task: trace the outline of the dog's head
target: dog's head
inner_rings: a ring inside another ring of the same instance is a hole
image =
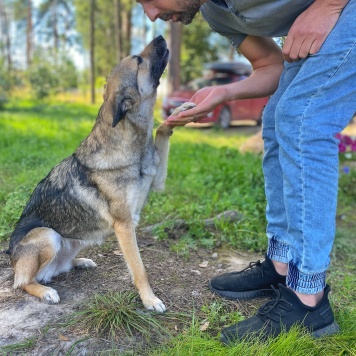
[[[113,112],[112,126],[115,127],[119,121],[132,111],[135,115],[140,112],[139,108],[146,101],[153,107],[157,89],[162,74],[167,65],[169,53],[166,42],[162,36],[158,36],[149,44],[146,47],[140,54],[129,56],[121,60],[119,64],[114,68],[107,79],[104,94],[104,101],[109,103]]]

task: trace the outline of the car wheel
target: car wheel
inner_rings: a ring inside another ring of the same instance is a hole
[[[221,110],[220,112],[218,121],[219,125],[222,129],[226,129],[230,127],[231,121],[231,113],[228,107],[224,106]]]

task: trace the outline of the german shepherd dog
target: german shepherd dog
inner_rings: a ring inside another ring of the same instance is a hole
[[[135,229],[140,217],[140,212],[151,189],[163,191],[166,179],[169,144],[169,138],[173,130],[165,125],[159,126],[153,141],[153,109],[160,78],[167,64],[169,53],[164,37],[158,36],[140,54],[127,57],[115,66],[108,78],[104,92],[104,101],[100,109],[94,126],[91,132],[72,155],[61,162],[37,185],[11,235],[9,251],[15,274],[14,281],[14,288],[20,288],[48,303],[58,303],[60,299],[56,290],[39,282],[50,282],[52,277],[69,270],[73,267],[88,268],[97,266],[91,259],[76,258],[77,254],[83,249],[91,245],[102,243],[109,235],[115,233],[132,277],[144,305],[149,310],[164,312],[166,308],[162,301],[156,297],[151,288],[140,256],[136,240]]]

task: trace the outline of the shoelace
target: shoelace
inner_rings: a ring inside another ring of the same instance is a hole
[[[258,262],[250,262],[248,267],[247,267],[239,272],[237,273],[244,273],[252,277],[253,276],[260,276],[264,277],[264,268],[260,261],[256,261]]]
[[[275,293],[276,297],[259,308],[258,313],[257,315],[263,319],[265,321],[268,319],[272,320],[278,323],[280,323],[282,317],[284,317],[285,313],[286,312],[290,311],[292,306],[289,302],[284,299],[282,299],[280,291],[275,288],[271,286]]]

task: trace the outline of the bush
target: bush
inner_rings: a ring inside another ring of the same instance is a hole
[[[34,58],[34,59],[28,72],[28,79],[34,94],[35,98],[42,99],[51,95],[52,94],[58,93],[59,81],[58,77],[52,64],[46,59],[41,58],[38,56]]]
[[[60,57],[60,63],[57,67],[57,73],[59,81],[59,86],[61,91],[64,91],[76,88],[78,87],[78,77],[77,70],[72,60],[65,56]]]
[[[77,74],[75,66],[69,58],[65,56],[57,56],[57,60],[52,60],[53,56],[44,51],[40,51],[35,55],[32,63],[28,71],[28,79],[36,99],[42,99],[54,94],[77,87]]]
[[[6,67],[3,60],[0,57],[0,110],[4,109],[5,106],[8,101],[12,87],[13,87],[13,79],[11,73]]]

